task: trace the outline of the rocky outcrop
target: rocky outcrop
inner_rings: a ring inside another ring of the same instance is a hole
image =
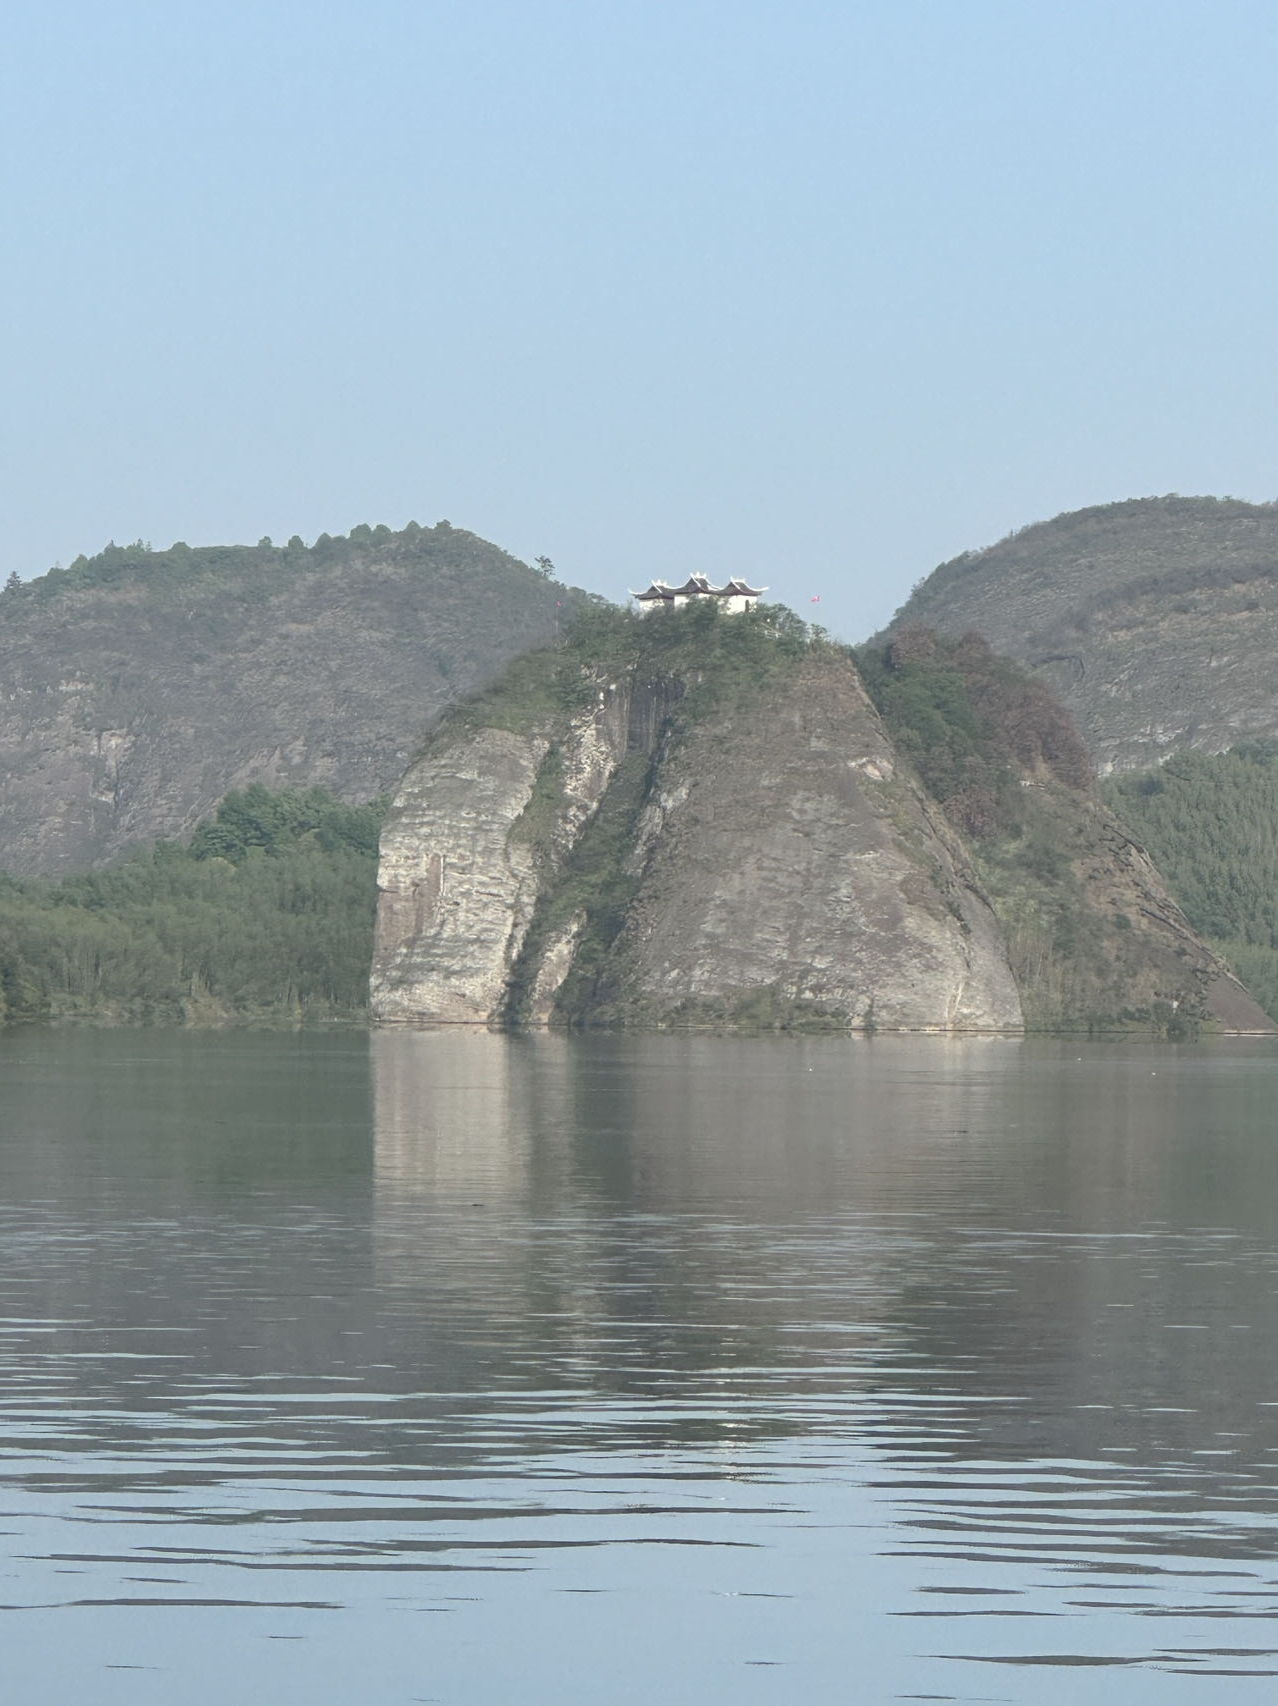
[[[470,729],[437,744],[406,774],[383,835],[377,944],[370,987],[372,1015],[381,1022],[490,1023],[511,1015],[513,993],[524,987],[523,1021],[660,1025],[765,1024],[977,1030],[1017,1030],[1022,1014],[998,927],[962,846],[910,776],[898,772],[891,745],[849,658],[831,653],[670,738],[662,709],[677,701],[682,686],[631,674],[598,686],[593,705],[557,733]],[[577,889],[574,858],[593,816],[617,818],[617,797],[642,774],[620,863],[605,888],[614,909],[619,878],[629,899],[623,918],[604,919],[598,886]]]
[[[915,591],[892,625],[917,622],[952,635],[979,630],[996,650],[1027,664],[1057,691],[1072,713],[1100,774],[1152,766],[1186,746],[1217,753],[1247,739],[1278,737],[1278,683],[1271,664],[1278,645],[1278,505],[1170,497],[1140,500],[1060,516],[939,567]]]
[[[890,743],[849,659],[814,657],[792,679],[700,726],[669,754],[641,821],[632,863],[638,887],[598,987],[599,1006],[579,1018],[649,1024],[716,1022],[810,1023],[895,1029],[1012,1030],[1021,1027],[1021,1007],[997,923],[958,839],[908,775],[899,771]]]
[[[0,593],[0,871],[58,874],[110,859],[135,844],[187,834],[231,790],[258,781],[277,788],[322,783],[348,801],[364,801],[393,788],[423,734],[446,706],[496,676],[515,655],[546,641],[581,598],[470,534],[444,524],[432,529],[356,529],[348,539],[245,548],[119,549]]]
[[[968,844],[898,750],[846,651],[796,640],[787,624],[741,631],[739,647],[708,623],[668,628],[618,619],[607,667],[570,647],[518,666],[502,688],[445,724],[405,776],[382,837],[377,945],[370,985],[371,1014],[380,1023],[983,1032],[1144,1026],[1163,1036],[1191,1035],[1204,1021],[1222,1029],[1264,1032],[1274,1028],[1218,956],[1192,932],[1145,855],[1089,791],[1036,764],[1007,779],[1020,805],[1011,828]]]
[[[541,893],[573,849],[626,750],[631,695],[627,687],[599,679],[584,710],[523,733],[483,726],[445,733],[407,773],[396,795],[382,833],[378,876],[379,896],[370,993],[371,1015],[380,1022],[487,1023],[497,1019],[506,1004],[510,978]],[[570,930],[546,949],[534,996],[538,1014],[545,1018],[571,961],[574,933]]]
[[[427,1016],[434,1022],[486,1022],[501,1006],[510,965],[530,920],[538,889],[531,846],[510,833],[529,803],[548,740],[497,729],[481,729],[416,766],[409,784],[400,790],[382,838],[374,958],[374,1017],[384,1021]]]

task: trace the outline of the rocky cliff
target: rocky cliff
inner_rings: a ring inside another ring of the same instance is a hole
[[[975,628],[1000,652],[1018,658],[1051,684],[1069,706],[1101,774],[1146,767],[1187,746],[1218,753],[1247,738],[1278,736],[1278,682],[1271,663],[1278,644],[1278,505],[1168,497],[1132,501],[1060,516],[939,567],[916,590],[894,620],[894,630],[915,622],[955,635]]]
[[[258,780],[275,787],[324,783],[346,800],[366,800],[393,787],[424,730],[445,706],[494,677],[516,653],[553,637],[558,619],[582,599],[470,534],[443,524],[431,529],[356,528],[348,538],[249,548],[116,548],[0,594],[0,870],[54,874],[107,860],[132,844],[185,834],[230,790]]]
[[[890,737],[851,657],[839,648],[805,642],[793,621],[691,612],[637,622],[614,613],[605,633],[519,665],[505,687],[446,721],[404,777],[383,831],[370,1007],[376,1021],[969,1030],[1019,1030],[1025,1017],[1017,966],[1040,1022],[1087,1023],[1082,1003],[1097,991],[1096,967],[1071,990],[1068,1008],[1046,1002],[1031,926],[1058,936],[1053,906],[1065,887],[1084,915],[1117,913],[1117,894],[1139,918],[1117,925],[1122,956],[1100,949],[1105,1019],[1149,1021],[1156,1007],[1241,1029],[1268,1029],[1268,1021],[1175,911],[1146,862],[1132,879],[1133,853],[1085,795],[1051,781],[1056,830],[1078,835],[1038,890],[988,863],[1003,884],[1014,953],[973,851]]]

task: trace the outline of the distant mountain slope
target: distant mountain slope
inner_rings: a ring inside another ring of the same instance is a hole
[[[188,832],[230,790],[258,781],[280,788],[322,783],[347,801],[365,800],[392,788],[427,726],[445,706],[494,677],[514,655],[551,637],[563,612],[583,599],[474,535],[442,523],[431,529],[355,528],[348,537],[280,547],[115,547],[0,594],[0,870],[53,874],[102,862],[132,845]]]
[[[1029,665],[1055,687],[1072,711],[1100,772],[1143,768],[1186,746],[1221,752],[1243,739],[1278,735],[1278,674],[1272,664],[1278,648],[1278,505],[1174,496],[1137,500],[1062,515],[942,565],[918,586],[891,624],[893,630],[915,622],[952,634],[978,629],[996,649]]]

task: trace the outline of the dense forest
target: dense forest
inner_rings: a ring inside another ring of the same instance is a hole
[[[1172,758],[1159,769],[1110,780],[1102,785],[1102,796],[1148,850],[1193,927],[1214,944],[1269,1013],[1278,1019],[1278,741],[1241,745],[1215,757],[1189,750]]]
[[[0,877],[0,1023],[52,1018],[117,1022],[208,1022],[275,1018],[291,1022],[363,1017],[375,906],[378,833],[386,802],[350,807],[320,787],[275,793],[256,785],[229,795],[186,846],[164,841],[102,869],[55,880]]]

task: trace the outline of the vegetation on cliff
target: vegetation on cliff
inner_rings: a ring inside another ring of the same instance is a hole
[[[52,1018],[114,1023],[291,1022],[364,1016],[375,910],[378,833],[387,801],[348,806],[322,787],[275,791],[256,784],[228,795],[185,845],[165,840],[100,869],[60,880],[0,874],[0,1024]],[[704,608],[646,623],[625,611],[578,602],[560,643],[517,659],[495,685],[458,705],[448,722],[521,728],[545,723],[562,731],[612,671],[637,668],[672,700],[687,691],[683,715],[694,720],[732,692],[758,685],[801,654],[808,641],[805,626],[784,609],[726,621]],[[602,949],[615,933],[626,888],[622,841],[642,797],[649,761],[642,753],[624,764],[581,846],[561,868],[557,907],[585,912],[589,945]],[[522,829],[535,843],[562,800],[554,746]],[[112,578],[120,565],[110,556],[63,571],[72,585]],[[538,844],[538,857],[554,864],[560,857],[548,839]],[[157,572],[168,585],[177,565],[161,563]],[[659,690],[655,715],[661,720],[666,703]]]
[[[979,838],[1020,832],[1027,814],[1021,782],[1027,776],[1049,776],[1069,788],[1088,791],[1092,780],[1091,762],[1070,716],[1052,693],[1010,660],[997,656],[979,633],[952,640],[920,625],[907,625],[885,645],[864,648],[857,656],[862,676],[899,749],[911,760],[924,783],[962,833]]]
[[[50,1018],[86,1019],[104,1023],[315,1019],[363,1015],[373,928],[378,833],[385,802],[349,807],[321,788],[273,793],[257,785],[227,796],[214,819],[200,826],[188,847],[165,841],[107,868],[57,881],[0,877],[0,1023]]]
[[[1134,1025],[1177,1037],[1192,1034],[1207,1012],[1203,957],[1157,880],[1136,856],[1116,819],[1094,798],[1091,765],[1069,713],[1045,685],[1009,659],[998,657],[978,634],[950,638],[910,623],[887,642],[864,647],[858,658],[864,679],[897,745],[913,762],[926,786],[967,840],[981,881],[1000,920],[1029,1028],[1110,1030]]]
[[[457,705],[431,740],[450,737],[457,727],[499,727],[522,733],[532,729],[561,730],[592,703],[601,684],[622,673],[651,683],[679,682],[679,719],[686,723],[706,714],[739,691],[757,689],[778,673],[793,668],[812,641],[815,632],[784,606],[762,605],[741,615],[725,617],[707,600],[647,617],[603,603],[580,607],[565,624],[561,643],[518,657],[494,683]]]
[[[382,899],[372,981],[374,1014],[388,1022],[560,1023],[702,1028],[843,1029],[866,1024],[1019,1028],[1021,1011],[993,917],[979,895],[961,846],[892,749],[848,652],[782,609],[732,615],[698,604],[641,618],[602,612],[580,622],[557,657],[522,659],[501,685],[447,717],[406,776],[383,831]],[[466,788],[488,774],[499,778],[469,810]]]
[[[972,633],[952,640],[915,626],[856,659],[787,612],[764,609],[736,619],[697,605],[641,620],[613,610],[589,613],[556,650],[520,659],[497,685],[455,710],[429,740],[386,827],[390,898],[374,964],[375,1010],[390,1020],[469,1015],[474,1022],[786,1027],[962,1023],[1102,1031],[1133,1026],[1167,1036],[1191,1035],[1202,1022],[1263,1029],[1265,1018],[1177,909],[1148,858],[1096,797],[1089,760],[1071,718],[1047,688]],[[499,730],[522,768],[493,813],[472,818],[456,807],[486,735]],[[441,900],[444,870],[467,871],[467,911]]]
[[[1086,754],[1068,715],[1045,687],[972,634],[952,640],[916,626],[859,655],[859,670],[883,723],[868,709],[847,653],[784,609],[766,607],[736,618],[697,606],[642,619],[607,606],[579,611],[557,644],[517,659],[496,683],[456,706],[427,740],[426,752],[485,727],[536,735],[545,754],[510,836],[530,850],[539,876],[533,917],[509,969],[504,1020],[528,1019],[548,953],[568,951],[572,963],[552,999],[557,1020],[577,1024],[625,1007],[623,935],[642,899],[644,810],[691,779],[707,829],[680,830],[705,850],[714,842],[713,871],[751,863],[755,841],[787,822],[789,779],[831,749],[838,773],[873,776],[874,797],[906,860],[924,861],[900,891],[911,906],[953,911],[936,849],[984,889],[1001,927],[1027,1024],[1042,1029],[1140,1025],[1168,1035],[1193,1034],[1220,974],[1133,842],[1149,844],[1195,924],[1267,998],[1278,997],[1278,746],[1245,749],[1222,760],[1179,759],[1153,777],[1105,790],[1133,835],[1096,799]],[[377,848],[385,801],[351,807],[320,787],[272,792],[257,784],[228,796],[185,846],[167,840],[104,869],[59,881],[0,877],[0,1023],[49,1017],[114,1022],[303,1022],[364,1016],[376,899]],[[744,978],[731,1023],[805,1027],[823,1015]],[[571,791],[589,730],[611,717],[609,768],[588,805]],[[860,730],[845,756],[808,726],[816,705],[832,695],[829,728]],[[728,789],[721,773],[746,753],[759,788]],[[739,926],[752,939],[772,929],[766,894]],[[844,783],[814,770],[805,786],[838,802]],[[972,864],[953,837],[924,828],[945,815],[966,841]],[[832,856],[843,874],[852,849],[838,842]]]
[[[1184,751],[1158,769],[1102,783],[1102,796],[1152,856],[1194,929],[1214,944],[1269,1013],[1278,1019],[1278,742],[1241,745],[1216,756]]]

